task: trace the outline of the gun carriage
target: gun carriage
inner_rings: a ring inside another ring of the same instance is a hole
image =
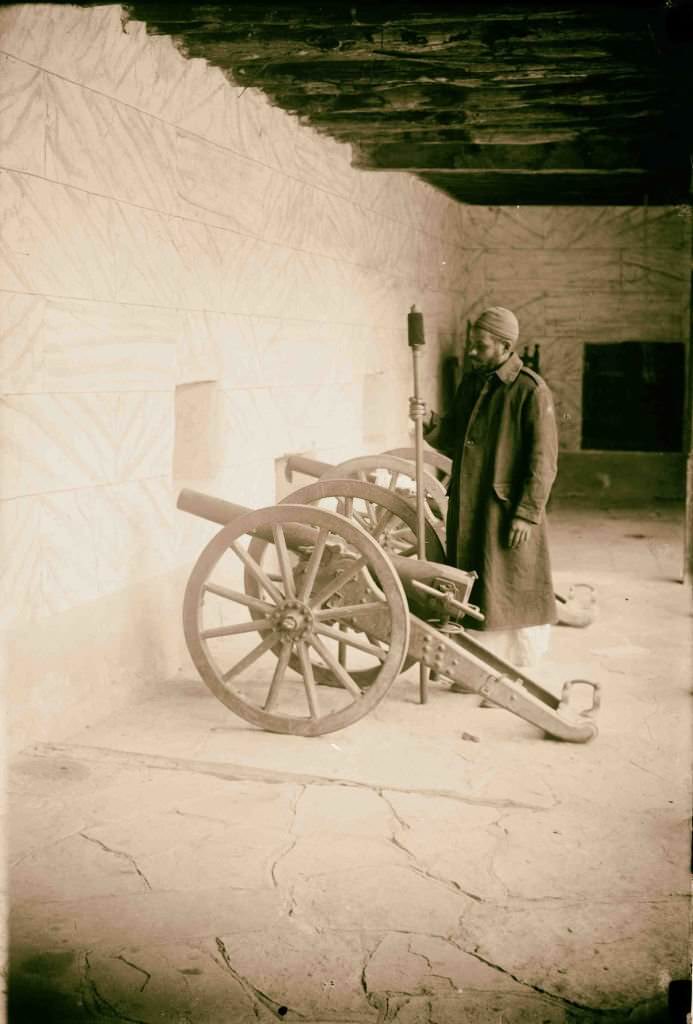
[[[223,703],[242,718],[268,731],[308,736],[326,734],[357,722],[381,701],[398,676],[415,662],[531,723],[555,739],[585,743],[597,734],[598,685],[582,680],[566,681],[559,698],[526,673],[488,651],[463,625],[464,616],[481,617],[469,599],[475,575],[445,565],[443,545],[435,525],[425,520],[425,558],[411,558],[399,540],[417,534],[417,515],[410,501],[394,491],[360,479],[322,479],[293,493],[276,506],[253,510],[193,491],[181,491],[177,507],[223,526],[201,553],[187,585],[184,602],[184,631],[190,654],[204,682]],[[573,687],[584,684],[592,689],[592,706],[577,713],[569,700]]]

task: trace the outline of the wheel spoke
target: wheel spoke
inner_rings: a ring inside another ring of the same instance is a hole
[[[332,580],[322,588],[310,603],[313,609],[318,608],[341,589],[344,585],[356,576],[366,564],[365,558],[361,557],[355,561],[351,567],[336,578]]]
[[[373,521],[370,512],[370,507],[368,503],[364,501],[365,510],[355,514],[354,519],[369,533],[371,533],[373,528]]]
[[[208,639],[216,637],[222,637],[238,635],[254,631],[262,632],[273,627],[273,622],[269,619],[263,620],[251,621],[229,626],[218,627],[209,629],[200,633],[201,639]]]
[[[391,477],[388,486],[388,490],[392,491],[392,492],[396,491],[399,477],[398,471],[390,470]]]
[[[317,620],[326,619],[337,619],[358,614],[365,612],[373,612],[382,610],[387,605],[382,601],[339,606],[324,609],[314,612],[314,616]]]
[[[353,519],[368,532],[370,533],[373,528],[373,525],[369,517],[366,513],[354,511],[353,515]]]
[[[326,646],[317,636],[313,635],[309,641],[345,689],[346,689],[354,696],[358,698],[362,697],[362,691],[353,679],[346,671],[342,664],[335,658]]]
[[[390,536],[395,538],[411,534],[411,528],[406,524],[404,523],[400,526],[396,527],[391,531]]]
[[[346,644],[365,653],[370,654],[376,657],[381,661],[384,661],[386,657],[386,652],[377,647],[373,644],[361,640],[348,633],[320,624],[315,624],[314,628],[314,632]]]
[[[283,596],[275,584],[268,577],[261,567],[249,553],[235,541],[230,542],[230,548],[245,565],[248,569],[262,585],[275,602],[280,603],[284,600]]]
[[[258,645],[254,648],[243,658],[230,669],[222,675],[223,682],[227,682],[242,672],[256,661],[271,647],[277,642],[279,635],[276,631],[273,631]]]
[[[374,505],[366,499],[363,499],[366,509],[369,526],[365,527],[370,533],[375,525],[376,516],[374,514]],[[362,470],[357,470],[357,476],[359,480],[365,483],[369,482],[368,476],[366,472]]]
[[[311,663],[308,650],[305,641],[299,640],[297,643],[299,658],[302,670],[304,684],[311,718],[316,719],[320,718],[320,713],[316,687]]]
[[[376,530],[377,526],[378,515],[376,507],[372,502],[366,501],[366,505],[368,510],[368,514],[371,524],[371,532]]]
[[[345,642],[339,641],[337,645],[337,659],[340,666],[345,669],[347,664],[347,648]],[[341,622],[337,622],[337,628],[341,631],[345,630],[345,625]]]
[[[387,526],[394,519],[398,518],[395,513],[388,509],[384,508],[378,518],[377,527],[381,529]]]
[[[351,496],[345,496],[338,499],[337,508],[337,512],[347,518],[353,518],[353,506],[354,498]]]
[[[279,691],[283,681],[290,658],[293,644],[285,641],[282,645],[266,700],[264,705],[263,710],[268,711],[272,710],[278,699]]]
[[[395,513],[387,509],[383,509],[378,516],[374,527],[373,534],[374,539],[379,539],[389,523],[395,518]]]
[[[248,595],[220,585],[207,582],[204,585],[203,590],[235,602],[264,613],[270,613],[274,610],[274,606],[266,602]]]
[[[301,585],[298,600],[305,602],[310,594],[314,585],[319,567],[329,535],[329,530],[321,527],[319,534],[307,565],[305,575]]]
[[[426,495],[425,508],[426,517],[434,525],[438,523],[445,518],[444,514],[437,502],[428,495]]]
[[[424,507],[425,518],[429,521],[430,524],[435,525],[436,521],[436,517],[431,507],[428,502],[425,502]]]
[[[282,578],[287,596],[295,597],[295,586],[285,536],[283,530],[278,524],[273,527],[273,534]]]

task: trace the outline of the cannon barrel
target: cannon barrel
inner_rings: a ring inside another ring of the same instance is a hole
[[[292,454],[286,457],[286,471],[288,479],[292,480],[292,473],[295,472],[320,479],[325,473],[334,468],[333,465],[301,455]]]
[[[185,487],[180,493],[177,502],[177,508],[181,510],[224,526],[235,518],[253,510]]]
[[[408,598],[416,607],[421,605],[422,597],[416,588],[418,583],[430,584],[435,578],[443,577],[458,584],[458,594],[466,603],[475,576],[435,562],[407,558],[388,551],[389,558],[403,585]],[[179,509],[224,526],[236,518],[255,510],[189,489],[182,489],[176,505]],[[319,535],[319,529],[310,526],[297,523],[283,526],[287,547],[295,552],[315,546]],[[271,528],[258,528],[251,531],[253,535],[274,544],[274,539]]]
[[[224,526],[240,516],[256,510],[233,503],[187,488],[180,492],[177,502],[177,508],[220,525]],[[318,529],[300,524],[293,524],[284,530],[286,542],[290,550],[297,551],[302,548],[315,546],[319,533]],[[248,532],[274,544],[274,538],[271,528],[260,528]]]

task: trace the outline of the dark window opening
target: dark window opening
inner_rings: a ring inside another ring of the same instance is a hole
[[[582,408],[582,448],[596,450],[677,452],[682,450],[684,394],[684,345],[680,342],[627,342],[585,345]]]

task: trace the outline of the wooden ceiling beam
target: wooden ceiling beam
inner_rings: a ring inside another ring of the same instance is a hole
[[[327,132],[332,137],[341,142],[350,142],[356,154],[361,154],[371,146],[376,147],[384,142],[389,142],[413,147],[430,143],[454,144],[464,144],[470,142],[469,134],[453,129],[446,132],[433,129],[428,131],[408,132],[384,128],[370,133],[363,131],[359,132],[359,143],[354,142],[354,132],[341,132],[337,130],[320,127],[320,132]],[[580,137],[570,128],[552,128],[542,129],[542,125],[536,125],[523,131],[512,131],[490,130],[484,133],[475,133],[471,140],[474,144],[481,145],[511,146],[535,143],[539,139],[547,143],[571,142]],[[402,169],[398,167],[389,169]]]
[[[624,169],[653,170],[674,164],[671,146],[663,147],[661,138],[624,139],[612,136],[576,135],[572,137],[559,140],[547,140],[545,135],[524,142],[475,144],[464,142],[388,142],[377,145],[354,144],[354,165],[371,169],[421,171],[444,169],[456,171],[504,170],[539,171],[567,170],[598,173]]]
[[[421,112],[466,118],[470,113],[485,113],[517,111],[524,113],[537,111],[543,116],[550,112],[572,116],[581,113],[588,116],[593,108],[627,110],[637,113],[661,98],[654,88],[648,88],[639,80],[621,83],[620,89],[608,91],[604,83],[592,81],[580,89],[543,88],[536,84],[529,84],[525,88],[481,87],[475,89],[452,82],[419,80],[393,83],[375,82],[368,87],[360,87],[357,83],[340,86],[324,81],[313,80],[304,82],[295,81],[283,86],[273,86],[273,93],[281,104],[300,105],[304,112],[345,118],[355,113],[388,109],[415,118]]]
[[[419,61],[411,57],[414,68],[408,66],[409,61],[405,53],[394,57],[374,50],[364,53],[305,54],[287,59],[269,49],[254,51],[251,43],[245,46],[246,55],[231,62],[229,49],[221,43],[196,44],[191,41],[186,45],[193,55],[215,54],[218,59],[224,58],[230,67],[247,68],[255,66],[262,67],[264,76],[270,81],[277,78],[318,81],[324,80],[365,81],[371,83],[380,77],[396,81],[416,79],[435,81],[481,80],[485,82],[514,82],[523,83],[564,81],[576,83],[592,76],[602,76],[610,83],[619,80],[646,81],[658,71],[630,63],[610,62],[607,71],[602,60],[577,58],[545,60],[531,59],[521,61],[496,59],[476,60],[466,54],[447,55],[443,58]]]
[[[358,105],[361,98],[352,106],[341,108],[331,102],[328,94],[302,95],[277,93],[276,99],[284,108],[300,112],[316,124],[324,124],[335,130],[366,131],[379,128],[413,132],[432,127],[436,130],[506,126],[512,128],[531,130],[534,124],[544,127],[552,125],[598,131],[600,126],[622,126],[624,130],[635,128],[634,122],[657,124],[664,120],[665,110],[648,105],[649,96],[635,105],[588,101],[583,104],[538,105],[527,102],[512,104],[505,108],[495,106],[488,108],[415,102],[410,100],[411,105],[390,105],[386,99],[370,97],[370,106]]]
[[[128,13],[147,23],[147,31],[171,35],[185,56],[204,58],[242,86],[261,89],[273,102],[297,115],[302,122],[352,145],[356,166],[387,170],[408,170],[461,201],[489,204],[587,202],[605,203],[682,202],[688,197],[693,126],[689,107],[693,88],[693,60],[686,44],[685,0],[592,0],[588,3],[563,0],[464,0],[266,0],[241,0],[221,4],[167,0],[131,0]]]
[[[591,173],[552,172],[548,173],[526,172],[486,172],[459,174],[443,172],[417,175],[424,181],[462,203],[489,205],[665,205],[684,203],[688,201],[688,175],[684,172],[672,178],[635,171]]]
[[[368,2],[349,4],[342,2],[287,2],[275,0],[271,3],[245,2],[229,4],[188,3],[179,0],[143,0],[126,4],[133,15],[147,22],[151,29],[170,34],[177,32],[235,32],[276,33],[288,38],[305,30],[325,30],[342,33],[369,31],[380,31],[412,41],[407,35],[439,37],[450,42],[481,39],[487,45],[499,46],[515,39],[573,45],[583,41],[593,42],[596,37],[614,42],[638,34],[649,15],[646,4],[641,12],[635,0],[623,0],[622,4],[604,3],[599,10],[588,4],[580,11],[562,4],[515,3],[512,8],[508,5],[436,3],[427,0],[426,4],[395,0],[389,3]],[[619,16],[618,7],[629,7],[627,17]]]
[[[430,141],[490,142],[492,134],[514,135],[518,142],[530,142],[533,134],[550,133],[586,136],[597,135],[607,132],[626,137],[636,132],[654,134],[658,126],[665,123],[661,112],[644,110],[629,115],[622,111],[601,111],[591,117],[575,112],[574,116],[549,112],[543,114],[537,111],[496,113],[473,113],[457,120],[446,121],[437,111],[420,111],[418,117],[400,117],[401,111],[380,110],[355,112],[347,117],[338,117],[330,112],[312,116],[305,112],[301,115],[307,122],[341,136],[350,133],[357,133],[362,143],[377,144],[379,132],[387,135],[381,142],[396,141],[396,136],[401,135],[403,142]]]

